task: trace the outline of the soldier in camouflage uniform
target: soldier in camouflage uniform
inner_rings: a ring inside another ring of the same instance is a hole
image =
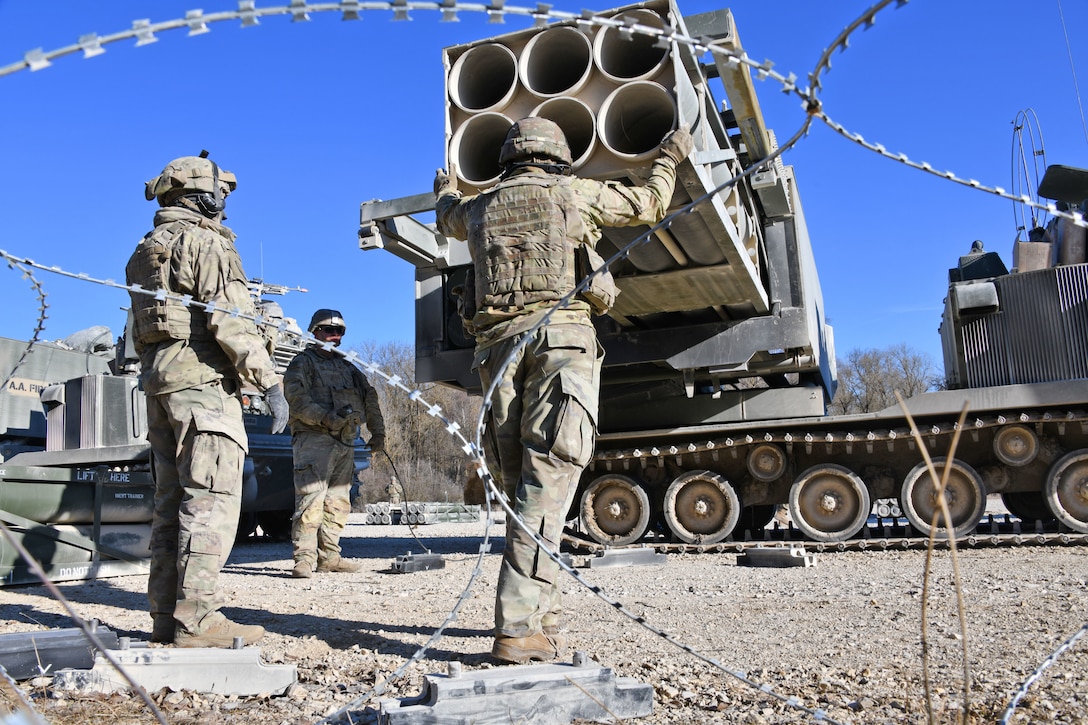
[[[233,623],[219,611],[226,599],[216,581],[231,551],[239,521],[243,465],[248,446],[241,404],[242,384],[263,393],[273,412],[273,433],[286,427],[288,408],[264,339],[252,320],[231,313],[236,309],[252,316],[254,309],[232,231],[222,224],[226,195],[236,187],[236,178],[203,155],[176,159],[145,186],[146,199],[159,201],[153,229],[141,240],[126,266],[126,283],[216,305],[212,312],[171,299],[131,292],[131,323],[128,332],[140,357],[142,386],[147,396],[148,439],[152,449],[156,489],[150,546],[151,554],[148,592],[153,623],[151,640],[186,647],[231,646],[238,636],[248,645],[264,635],[263,627]]]
[[[315,567],[318,572],[355,572],[359,565],[342,558],[339,540],[351,509],[349,494],[354,470],[354,444],[364,417],[370,434],[369,446],[375,454],[384,448],[384,425],[376,391],[358,368],[340,355],[315,344],[293,358],[284,376],[284,390],[290,407],[296,500],[292,529],[294,567],[291,576],[310,579]],[[320,309],[312,317],[308,330],[320,342],[339,346],[346,328],[342,315],[336,310]]]
[[[440,169],[435,178],[437,224],[443,234],[468,241],[474,272],[462,296],[467,329],[476,336],[475,360],[485,390],[500,375],[486,423],[484,448],[488,466],[522,520],[554,550],[558,548],[564,520],[580,476],[591,458],[596,430],[600,370],[603,357],[590,316],[604,312],[615,299],[616,289],[610,275],[597,275],[592,285],[533,334],[508,367],[502,366],[520,339],[591,269],[603,264],[593,250],[605,226],[653,225],[664,218],[674,190],[677,164],[691,152],[693,140],[685,127],[666,136],[645,184],[634,187],[570,176],[571,154],[560,127],[544,118],[526,118],[512,125],[499,155],[503,173],[496,186],[476,196],[461,198],[454,176]],[[559,635],[561,608],[557,566],[514,521],[509,519],[497,590],[494,657],[507,662],[549,661],[557,657],[565,644]]]

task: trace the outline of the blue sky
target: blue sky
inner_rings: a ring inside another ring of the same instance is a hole
[[[415,11],[411,22],[393,22],[391,12],[365,12],[361,21],[344,23],[338,13],[315,13],[307,24],[272,17],[249,29],[229,21],[191,38],[181,29],[162,33],[158,42],[137,48],[132,40],[113,44],[98,57],[67,56],[42,70],[0,77],[0,249],[94,277],[123,279],[123,267],[137,240],[149,229],[155,205],[143,199],[143,184],[173,158],[206,149],[240,180],[227,210],[248,275],[311,291],[278,298],[288,314],[306,321],[315,307],[339,307],[349,322],[347,346],[364,340],[413,342],[413,267],[385,252],[362,252],[357,247],[358,203],[430,191],[435,167],[443,165],[443,48],[528,26],[518,17],[496,26],[477,13],[462,13],[460,23],[441,23],[435,12]],[[847,52],[837,54],[821,95],[829,117],[889,149],[990,186],[1013,187],[1013,119],[1025,108],[1038,114],[1048,162],[1088,167],[1088,145],[1073,79],[1088,93],[1088,2],[1076,1],[917,0],[879,14],[876,25],[854,38]],[[783,161],[795,167],[838,352],[905,343],[940,360],[938,327],[949,267],[979,238],[1010,265],[1015,221],[1013,203],[953,185],[865,151],[820,124]],[[28,50],[60,48],[93,31],[101,36],[128,29],[134,20],[166,21],[199,7],[207,14],[237,8],[235,2],[0,0],[0,67],[19,61]],[[732,3],[680,0],[684,15],[731,7],[746,51],[804,79],[832,39],[871,3],[798,0],[737,0]],[[123,292],[39,272],[50,306],[45,337],[52,340],[98,323],[121,331],[128,298]],[[0,336],[26,339],[36,318],[35,296],[19,274],[0,267]],[[780,140],[790,137],[804,120],[800,102],[768,81],[757,86],[764,114]],[[1082,34],[1069,57],[1059,9],[1070,32]],[[555,8],[576,13],[584,6],[557,2]]]

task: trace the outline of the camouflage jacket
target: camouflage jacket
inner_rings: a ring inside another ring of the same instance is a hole
[[[165,312],[147,303],[148,295],[132,292],[135,344],[141,359],[141,381],[147,394],[156,395],[169,393],[226,378],[263,392],[279,382],[264,338],[252,320],[231,313],[236,309],[247,315],[254,315],[254,310],[240,258],[234,245],[235,236],[229,228],[183,208],[169,207],[158,210],[154,218],[155,228],[142,239],[126,266],[127,284],[141,284],[148,289],[159,289],[164,278],[168,293],[192,296],[195,301],[215,304],[215,311],[208,313],[190,306],[186,320],[192,329],[183,332],[150,318],[165,317]],[[158,332],[142,336],[136,331],[153,329]]]
[[[648,180],[642,186],[627,186],[617,181],[601,181],[571,177],[569,186],[582,224],[568,224],[567,232],[573,236],[571,242],[595,247],[602,235],[602,228],[657,224],[666,215],[676,181],[675,164],[669,157],[661,156],[653,163]],[[517,308],[485,308],[478,311],[473,320],[478,346],[485,346],[529,329],[539,321],[555,303],[548,301],[527,304]],[[436,199],[436,220],[439,231],[447,236],[470,241],[470,252],[477,246],[469,238],[478,226],[474,222],[493,199],[496,189],[490,189],[477,195],[462,198],[459,192],[449,192]],[[586,302],[575,299],[565,309],[557,311],[550,320],[556,323],[577,323],[590,324],[590,308]],[[548,176],[547,172],[537,167],[524,166],[505,178],[510,179],[525,175]],[[475,265],[482,263],[474,258]]]
[[[310,347],[294,357],[284,375],[284,393],[290,408],[290,424],[292,432],[315,431],[335,437],[346,443],[352,443],[358,434],[358,423],[364,416],[371,437],[384,438],[385,431],[377,391],[357,367],[339,355],[325,356],[318,348]],[[348,410],[355,415],[355,422],[345,426],[344,419],[349,417]]]

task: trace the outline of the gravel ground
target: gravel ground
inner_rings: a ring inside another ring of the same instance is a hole
[[[586,569],[583,556],[574,554],[577,573],[658,628],[732,671],[842,723],[928,723],[921,644],[925,550],[822,553],[811,567],[759,568],[737,566],[734,554],[671,554],[664,565]],[[456,602],[476,566],[484,524],[433,524],[415,528],[427,547],[445,558],[445,569],[407,574],[392,572],[394,557],[422,550],[406,526],[366,526],[355,513],[342,541],[346,555],[363,563],[356,574],[320,574],[309,580],[291,579],[289,543],[252,541],[237,547],[220,582],[231,596],[227,616],[269,629],[260,646],[264,662],[296,664],[299,683],[284,696],[239,698],[164,691],[152,694],[170,723],[314,723],[360,697],[398,668],[424,643]],[[1016,691],[1041,664],[1088,621],[1088,570],[1085,547],[1028,547],[961,550],[959,567],[967,627],[960,631],[951,558],[947,549],[934,552],[926,618],[932,721],[958,723],[962,711],[966,638],[969,722],[998,723]],[[570,645],[623,676],[653,685],[654,712],[639,723],[786,723],[815,721],[814,717],[703,662],[629,620],[568,577],[566,634]],[[502,542],[500,524],[479,576],[454,625],[429,653],[385,689],[381,698],[418,695],[424,673],[445,673],[449,661],[460,661],[466,672],[499,666],[490,657],[493,598]],[[1088,636],[1066,649],[1030,688],[1009,723],[1088,723]],[[60,585],[82,618],[96,618],[116,633],[146,640],[150,628],[142,575]],[[19,684],[48,723],[155,723],[155,717],[131,696],[75,696],[52,689],[49,677]],[[61,605],[42,587],[0,588],[0,633],[72,626]],[[357,721],[374,721],[378,697],[353,708]],[[11,707],[13,693],[4,690],[1,699]]]

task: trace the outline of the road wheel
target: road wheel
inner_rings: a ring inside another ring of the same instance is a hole
[[[1088,449],[1080,449],[1064,456],[1055,463],[1048,474],[1045,489],[1046,502],[1054,516],[1063,524],[1080,533],[1088,533]]]
[[[905,477],[901,490],[900,501],[905,515],[913,527],[922,535],[929,536],[933,529],[936,514],[936,537],[942,539],[948,536],[947,526],[941,514],[937,494],[937,487],[945,465],[945,457],[931,459],[939,480],[933,480],[924,462],[918,464]],[[982,516],[986,506],[986,491],[982,479],[972,466],[953,458],[945,493],[954,534],[958,539],[973,530]]]
[[[665,492],[663,514],[667,524],[675,536],[683,542],[693,544],[712,544],[722,541],[733,531],[739,519],[740,501],[732,486],[721,476],[710,471],[700,470],[685,473],[674,480]]]
[[[837,542],[846,540],[858,533],[865,524],[871,512],[871,500],[869,492],[863,481],[846,467],[835,464],[824,464],[810,467],[800,475],[791,488],[789,500],[789,508],[792,521],[810,540],[825,542]]]
[[[607,474],[594,480],[582,495],[580,505],[580,518],[583,528],[591,538],[601,544],[618,546],[633,543],[643,536],[649,523],[650,511],[649,499],[645,490],[631,478],[616,474]]]

